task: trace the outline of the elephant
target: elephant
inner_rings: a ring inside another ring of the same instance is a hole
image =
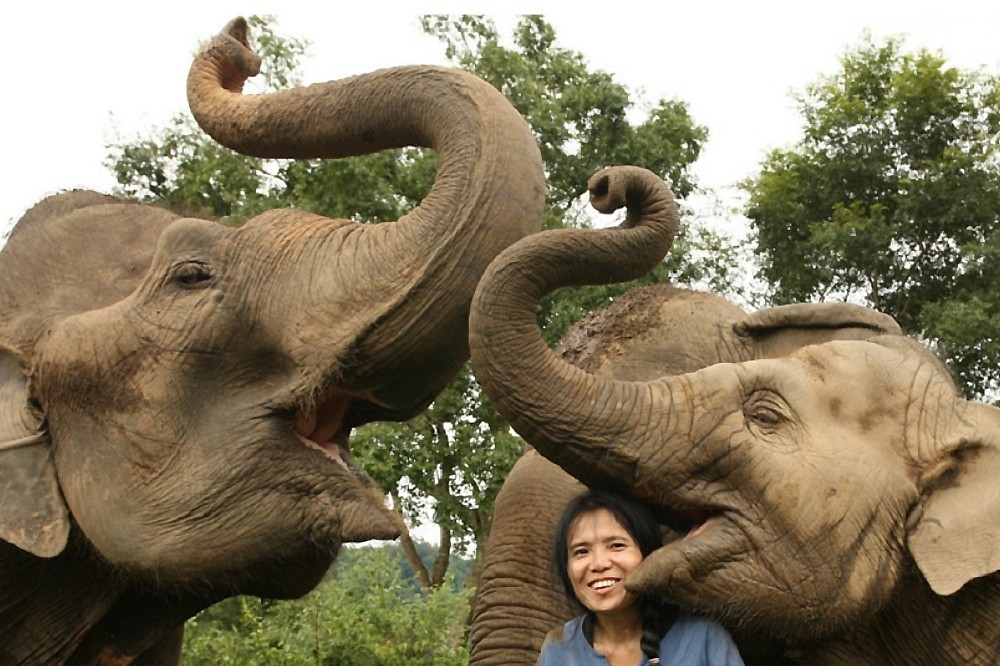
[[[675,227],[656,211],[670,196],[664,185],[658,195],[635,193],[636,186],[621,177],[614,199],[630,208],[626,228],[597,232],[543,233],[516,243],[493,260],[476,290],[470,316],[471,353],[479,381],[498,409],[539,453],[585,485],[618,490],[655,508],[664,526],[665,542],[634,571],[625,584],[637,594],[655,594],[692,612],[708,615],[743,631],[769,637],[783,646],[786,662],[804,664],[954,665],[995,663],[1000,650],[1000,536],[995,478],[1000,472],[1000,408],[961,397],[944,363],[926,346],[901,334],[809,344],[784,356],[718,363],[690,372],[645,381],[606,378],[567,363],[544,343],[534,321],[538,299],[553,289],[597,280],[617,281],[635,278],[642,247],[672,236]],[[598,193],[616,176],[606,172],[597,176]],[[657,258],[651,249],[644,258],[651,267]]]
[[[881,335],[902,335],[902,331],[892,317],[860,306],[839,302],[784,305],[749,313],[718,295],[664,284],[632,288],[601,311],[591,313],[569,328],[556,349],[562,359],[596,376],[631,381],[650,381],[662,376],[688,373],[718,363],[784,356],[806,345],[838,339],[863,339]],[[479,585],[473,607],[470,646],[470,664],[534,664],[547,631],[573,617],[575,613],[554,570],[550,567],[551,543],[563,506],[584,488],[582,484],[530,447],[512,468],[497,497]],[[775,646],[757,636],[743,636],[734,628],[745,663],[776,664]]]
[[[478,279],[496,253],[541,227],[546,185],[538,146],[526,121],[495,88],[467,72],[444,67],[404,66],[265,95],[242,96],[243,82],[260,68],[243,19],[235,19],[197,53],[189,71],[188,101],[196,121],[215,140],[238,151],[263,157],[334,158],[411,145],[435,149],[440,164],[434,184],[421,204],[399,220],[368,226],[291,209],[268,211],[236,228],[90,192],[70,190],[41,201],[19,220],[0,256],[0,663],[61,664],[177,664],[185,619],[226,597],[243,594],[272,598],[300,597],[319,583],[344,542],[395,538],[401,525],[380,491],[350,457],[350,430],[373,420],[403,420],[422,411],[468,358],[468,308]]]

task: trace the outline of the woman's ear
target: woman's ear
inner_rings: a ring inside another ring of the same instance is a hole
[[[31,403],[24,364],[16,354],[0,346],[0,538],[28,552],[41,557],[52,557],[61,553],[67,542],[69,531],[68,511],[59,488],[48,435],[44,427],[44,417]]]
[[[928,491],[909,528],[907,540],[910,552],[931,588],[939,595],[951,595],[971,580],[1000,570],[1000,482],[1000,408],[968,402],[970,414],[964,421],[968,430],[951,439],[946,448],[947,460]]]

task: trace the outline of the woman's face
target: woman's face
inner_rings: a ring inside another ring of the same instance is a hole
[[[628,532],[607,509],[599,509],[579,515],[571,525],[568,537],[568,574],[577,598],[585,607],[597,613],[619,610],[631,606],[636,600],[625,590],[624,579],[643,559],[639,546]]]

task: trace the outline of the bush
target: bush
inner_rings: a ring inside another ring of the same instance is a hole
[[[262,665],[396,666],[403,664],[435,666],[463,666],[468,663],[465,626],[471,591],[458,588],[450,582],[426,593],[404,578],[397,561],[388,548],[367,549],[364,555],[338,561],[325,582],[301,600],[278,602],[246,597],[233,598],[211,607],[188,622],[182,660],[184,666],[230,664],[243,666]]]

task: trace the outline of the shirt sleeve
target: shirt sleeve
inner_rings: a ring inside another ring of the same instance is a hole
[[[559,662],[557,653],[559,652],[557,644],[556,646],[551,638],[547,637],[543,644],[537,661],[535,666],[559,666]]]
[[[706,666],[745,666],[732,637],[727,630],[714,622],[706,622],[706,638],[705,653],[707,657]]]
[[[681,615],[661,641],[661,665],[666,666],[694,665],[703,666],[745,666],[743,661],[730,634],[722,626],[707,618],[695,616]]]

